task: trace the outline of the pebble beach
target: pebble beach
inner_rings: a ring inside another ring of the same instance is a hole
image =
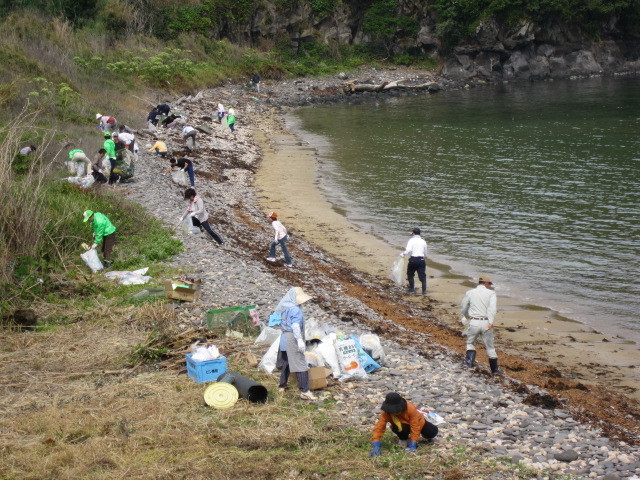
[[[639,428],[634,401],[622,398],[608,404],[615,409],[628,400],[628,409],[604,425],[594,421],[596,415],[572,397],[551,395],[542,385],[511,377],[491,377],[485,364],[473,371],[463,367],[460,354],[440,340],[439,333],[410,329],[410,322],[395,322],[397,314],[417,322],[437,325],[440,305],[433,298],[425,304],[399,299],[392,312],[376,307],[372,297],[383,301],[390,287],[371,275],[357,271],[293,229],[289,245],[295,267],[285,270],[280,250],[277,263],[266,262],[272,230],[265,213],[280,206],[264,204],[265,196],[253,186],[264,154],[258,136],[264,140],[286,132],[283,116],[286,107],[309,103],[313,96],[327,102],[340,95],[335,83],[281,85],[296,92],[297,99],[285,96],[276,101],[262,95],[257,102],[255,94],[233,85],[174,101],[171,108],[183,113],[191,126],[207,125],[213,134],[199,133],[196,151],[185,151],[179,129],[138,132],[142,149],[134,181],[116,187],[176,231],[186,248],[171,263],[203,280],[203,297],[198,303],[175,305],[182,323],[202,326],[206,310],[237,305],[256,304],[264,319],[291,286],[300,286],[315,298],[305,306],[305,317],[350,334],[377,333],[387,353],[387,364],[363,381],[335,384],[320,394],[336,399],[335,411],[356,429],[370,433],[385,394],[395,390],[416,404],[438,413],[445,419],[434,445],[438,448],[453,448],[460,445],[484,452],[487,458],[504,459],[539,471],[537,478],[556,478],[561,475],[611,480],[640,477]],[[184,208],[182,197],[185,187],[175,184],[165,171],[169,161],[145,151],[156,138],[165,140],[176,158],[186,156],[195,163],[196,190],[204,201],[212,228],[226,241],[222,247],[207,238],[208,234],[184,234],[177,225]],[[220,99],[235,106],[238,118],[236,133],[215,122],[215,107]],[[438,79],[421,77],[416,82],[433,81]]]

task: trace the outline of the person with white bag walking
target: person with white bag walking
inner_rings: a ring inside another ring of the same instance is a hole
[[[184,213],[179,220],[179,224],[181,224],[185,218],[190,217],[193,225],[200,228],[201,231],[206,231],[218,245],[225,244],[223,240],[211,227],[208,221],[209,216],[204,206],[204,202],[196,193],[195,189],[189,187],[185,192],[184,197],[186,204],[186,208]]]

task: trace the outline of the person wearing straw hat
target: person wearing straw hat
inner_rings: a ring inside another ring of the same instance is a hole
[[[466,292],[461,304],[462,320],[464,325],[468,320],[468,327],[465,364],[470,368],[474,367],[476,354],[475,344],[478,338],[481,338],[487,352],[491,371],[494,375],[504,373],[499,367],[497,353],[494,346],[494,321],[497,310],[497,300],[492,281],[488,274],[479,275],[478,286]]]
[[[85,223],[92,219],[93,238],[94,237],[91,249],[95,249],[98,245],[102,243],[102,251],[104,259],[104,265],[108,268],[112,263],[112,251],[115,244],[115,236],[116,228],[104,214],[90,210],[83,211],[83,222]]]
[[[114,117],[97,113],[96,118],[99,122],[98,127],[103,131],[108,132],[114,132],[117,125],[117,121]]]
[[[286,244],[288,240],[288,234],[287,230],[282,223],[278,220],[278,216],[276,212],[271,212],[268,216],[275,231],[275,236],[274,241],[270,244],[269,257],[267,257],[267,261],[271,262],[275,262],[276,249],[277,245],[281,246],[284,257],[285,267],[292,267],[292,261],[288,250]]]
[[[399,444],[406,449],[407,452],[415,452],[417,448],[421,436],[430,441],[438,434],[438,427],[428,422],[412,402],[408,401],[398,393],[393,392],[387,394],[381,408],[381,413],[377,423],[373,430],[372,441],[373,448],[370,452],[370,456],[379,456],[381,453],[381,440],[386,430],[386,425],[391,423],[391,429],[393,433],[397,435]]]
[[[301,305],[308,301],[312,298],[299,287],[292,287],[280,301],[274,312],[282,317],[281,326],[282,330],[276,366],[281,369],[279,385],[279,390],[282,394],[287,386],[290,372],[295,373],[300,391],[300,397],[305,400],[314,400],[318,399],[309,390],[308,366],[305,354],[306,346],[304,335],[304,320]]]

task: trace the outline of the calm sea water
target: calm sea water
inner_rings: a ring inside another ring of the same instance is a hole
[[[359,227],[374,232],[400,248],[405,243],[413,226],[422,226],[433,259],[452,266],[454,272],[472,275],[485,271],[496,277],[500,292],[532,304],[553,308],[564,315],[626,338],[640,340],[640,273],[638,269],[640,217],[640,77],[496,86],[360,104],[298,110],[292,126],[302,128],[323,157],[321,172],[328,199]]]

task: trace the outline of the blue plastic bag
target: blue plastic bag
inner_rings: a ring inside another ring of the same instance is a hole
[[[356,347],[358,350],[358,355],[362,366],[367,373],[370,373],[380,368],[381,367],[363,348],[359,341],[358,337],[354,333],[350,337],[355,343]]]
[[[273,312],[269,317],[269,319],[268,326],[272,327],[277,325],[281,325],[282,319],[281,314]]]

